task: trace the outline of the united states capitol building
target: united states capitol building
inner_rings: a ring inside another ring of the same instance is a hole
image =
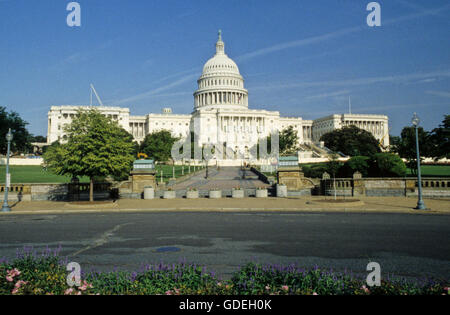
[[[280,132],[291,125],[297,132],[299,140],[299,148],[307,154],[314,154],[314,148],[319,148],[319,141],[322,135],[345,126],[353,125],[371,132],[384,148],[389,146],[388,125],[388,117],[384,115],[356,114],[336,114],[314,120],[304,120],[300,117],[281,117],[279,111],[272,111],[253,109],[249,109],[249,94],[244,85],[244,80],[237,65],[225,52],[225,44],[219,31],[215,55],[207,61],[197,82],[198,87],[194,94],[194,111],[189,115],[174,114],[170,108],[164,108],[160,114],[150,113],[144,116],[131,116],[129,108],[96,106],[96,109],[115,120],[139,142],[143,141],[146,135],[161,130],[170,130],[175,137],[185,138],[190,137],[191,133],[195,133],[197,145],[201,146],[207,144],[222,145],[235,153],[223,158],[237,161],[248,158],[248,151],[257,144],[259,139],[265,138],[276,130]],[[48,114],[48,127],[47,142],[64,141],[64,135],[63,126],[70,123],[80,108],[89,108],[89,106],[52,106]]]

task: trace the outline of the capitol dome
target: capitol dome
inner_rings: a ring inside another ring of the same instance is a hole
[[[194,94],[195,104],[195,108],[204,107],[225,108],[230,108],[234,107],[239,108],[243,107],[248,108],[248,92],[244,87],[244,80],[239,71],[237,64],[225,54],[225,45],[222,40],[221,31],[219,31],[219,37],[216,46],[216,52],[214,56],[205,63],[202,74],[198,81],[198,89]]]
[[[219,33],[219,38],[216,44],[216,54],[210,59],[206,63],[203,68],[203,75],[207,75],[217,73],[222,73],[226,72],[232,74],[240,75],[238,67],[235,62],[226,55],[225,50],[225,45],[222,40],[220,30]]]

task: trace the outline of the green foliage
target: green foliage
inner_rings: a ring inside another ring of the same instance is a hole
[[[445,158],[450,159],[450,115],[446,115],[441,125],[437,128],[433,129],[430,135],[430,139],[434,146],[432,150],[432,156],[437,159]]]
[[[40,256],[29,252],[10,263],[6,262],[0,262],[0,295],[21,295],[25,294],[44,295],[90,295],[94,294],[109,295],[153,295],[157,294],[176,295],[334,295],[449,295],[448,283],[430,280],[422,283],[410,282],[399,280],[382,281],[380,287],[367,288],[365,284],[365,277],[359,278],[347,273],[338,273],[317,268],[305,269],[297,265],[263,265],[252,263],[248,263],[233,274],[230,280],[218,280],[214,273],[207,273],[204,267],[193,264],[180,263],[171,265],[161,264],[144,266],[139,273],[122,271],[114,272],[90,272],[82,274],[81,285],[70,288],[66,281],[68,273],[64,268],[67,261],[63,262],[56,254],[48,250]]]
[[[174,143],[180,139],[173,137],[170,131],[166,130],[161,130],[147,135],[141,145],[141,152],[145,153],[152,159],[159,162],[168,162],[171,158],[171,150]]]
[[[335,152],[341,152],[349,156],[371,156],[381,151],[379,143],[371,133],[354,126],[347,126],[323,135],[320,140],[324,142],[326,147]]]
[[[359,172],[361,173],[363,177],[367,177],[369,175],[369,171],[371,160],[371,158],[366,156],[354,156],[349,159],[344,165],[342,171],[343,177],[352,177],[355,172]]]
[[[318,164],[308,165],[302,165],[302,173],[303,171],[305,177],[312,178],[322,178],[323,173],[328,172],[328,168],[326,164],[322,163],[316,163]]]
[[[47,142],[47,138],[43,136],[37,135],[39,136],[30,136],[30,137],[29,141],[32,142],[45,143]]]
[[[400,139],[396,139],[398,140],[393,144],[392,150],[398,154],[402,158],[406,159],[408,168],[412,169],[415,173],[417,169],[416,137],[415,127],[404,127],[402,130]],[[430,138],[430,134],[421,127],[419,127],[417,131],[418,133],[419,149],[421,158],[426,157],[431,157],[433,154],[433,146],[432,142]]]
[[[405,164],[401,158],[397,155],[392,153],[379,153],[376,154],[372,163],[372,167],[370,171],[374,175],[382,177],[402,177],[406,175],[407,168]]]
[[[296,130],[294,130],[293,126],[289,126],[289,127],[281,131],[279,135],[279,150],[280,154],[290,154],[295,152],[297,147],[296,148],[299,138],[298,140],[298,135]],[[268,145],[269,149],[271,147],[269,141],[268,140]]]
[[[7,142],[5,137],[10,127],[13,135],[13,139],[11,143],[11,152],[28,153],[31,149],[30,140],[31,136],[26,128],[27,123],[20,117],[18,113],[14,112],[7,112],[5,107],[0,107],[0,153],[6,155],[7,151]]]
[[[103,115],[95,109],[86,111],[80,110],[71,124],[64,127],[67,143],[61,144],[56,143],[49,147],[43,155],[44,161],[44,166],[49,170],[58,175],[67,175],[71,177],[86,176],[90,178],[92,187],[94,178],[103,178],[109,176],[119,178],[124,176],[130,172],[134,158],[134,149],[132,141],[132,137],[129,133],[119,126],[117,122]],[[91,192],[89,200],[93,201],[93,196]]]
[[[292,127],[294,126],[290,126],[283,130],[279,134],[279,146],[278,151],[280,155],[284,155],[291,154],[295,153],[297,149],[297,144],[299,140],[297,131]],[[271,154],[272,148],[272,136],[270,135],[263,141],[258,141],[258,143],[250,149],[250,152],[255,152],[257,159],[260,159],[260,146],[265,144],[267,148],[262,148],[267,154]]]

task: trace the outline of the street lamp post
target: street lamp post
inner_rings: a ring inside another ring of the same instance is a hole
[[[10,176],[9,175],[9,164],[10,148],[10,144],[13,138],[13,136],[11,132],[10,128],[6,136],[7,144],[7,155],[6,172],[5,189],[4,196],[4,200],[2,208],[2,212],[10,212],[11,210],[8,204],[8,200],[9,180]]]
[[[423,201],[422,196],[422,187],[421,178],[420,157],[419,147],[418,134],[418,126],[420,122],[420,120],[416,113],[414,113],[414,115],[412,119],[412,123],[415,128],[416,144],[417,164],[418,185],[418,201],[417,205],[415,209],[420,210],[426,210],[426,207]]]

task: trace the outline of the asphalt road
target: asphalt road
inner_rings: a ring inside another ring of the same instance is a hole
[[[438,215],[319,213],[202,213],[63,214],[59,215],[20,215],[0,217],[0,257],[15,258],[17,249],[32,245],[38,251],[49,245],[52,249],[62,245],[62,255],[79,263],[84,270],[107,270],[120,269],[136,271],[145,263],[175,263],[181,260],[206,265],[208,270],[212,270],[226,278],[241,265],[251,261],[265,263],[288,264],[295,263],[307,267],[317,266],[338,271],[350,270],[363,275],[368,263],[374,261],[381,265],[382,277],[392,274],[399,276],[416,278],[431,277],[450,280],[450,216]]]

